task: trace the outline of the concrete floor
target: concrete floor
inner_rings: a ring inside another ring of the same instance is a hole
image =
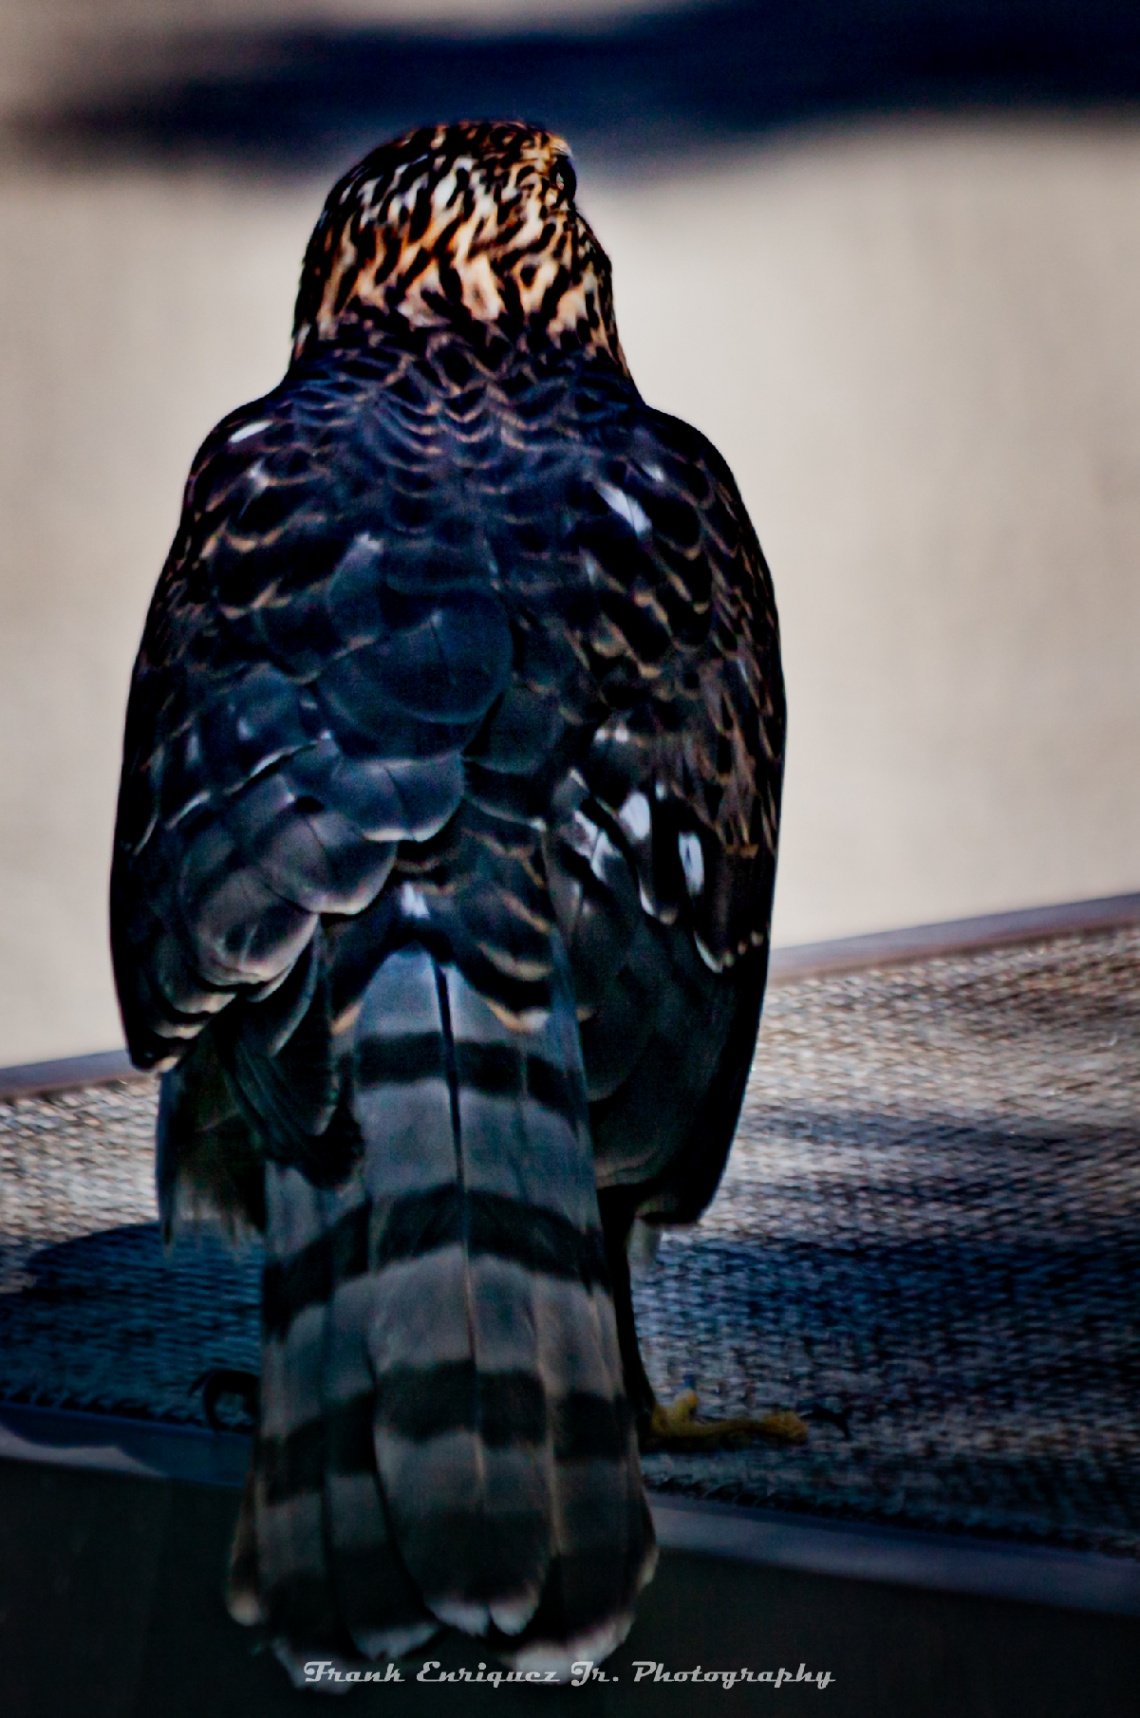
[[[614,259],[620,329],[644,394],[708,431],[733,464],[773,565],[785,631],[792,737],[775,933],[786,943],[1140,887],[1140,578],[1140,125],[1125,122],[897,124],[790,138],[635,181],[584,173],[580,197]],[[283,366],[299,258],[326,186],[324,176],[263,181],[233,173],[104,165],[87,171],[5,163],[0,175],[0,1064],[108,1048],[121,1041],[105,946],[105,891],[125,690],[145,607],[174,528],[185,471],[197,443],[222,412],[274,384]]]

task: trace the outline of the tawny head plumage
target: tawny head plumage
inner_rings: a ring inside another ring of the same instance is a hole
[[[514,122],[464,122],[413,131],[372,151],[333,187],[308,245],[295,314],[294,357],[355,328],[391,325],[420,328],[456,325],[533,346],[584,348],[606,353],[625,368],[614,322],[609,260],[574,203],[575,177],[566,142],[540,129]]]

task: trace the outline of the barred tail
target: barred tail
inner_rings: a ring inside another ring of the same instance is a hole
[[[262,1409],[255,1478],[256,1543],[262,1608],[274,1632],[297,1651],[396,1655],[423,1642],[443,1623],[486,1638],[490,1648],[522,1667],[564,1670],[575,1657],[601,1658],[624,1637],[655,1556],[605,1268],[575,1012],[567,985],[557,988],[551,1013],[533,1033],[506,1027],[458,972],[414,945],[388,957],[365,993],[356,1033],[354,1111],[365,1149],[348,1183],[330,1191],[314,1187],[298,1168],[268,1165]]]

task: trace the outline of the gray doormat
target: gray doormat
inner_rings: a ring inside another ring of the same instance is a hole
[[[1132,927],[787,983],[772,988],[744,1115],[721,1192],[697,1227],[665,1235],[655,1269],[636,1289],[639,1321],[654,1383],[666,1399],[694,1379],[707,1415],[795,1406],[811,1420],[808,1445],[646,1458],[648,1483],[663,1492],[785,1510],[1009,1538],[1140,1557],[1140,929]],[[144,1078],[0,1102],[0,1400],[202,1424],[196,1380],[207,1367],[256,1368],[259,1261],[255,1247],[236,1257],[210,1235],[163,1252],[154,1217],[151,1164],[155,1085]]]

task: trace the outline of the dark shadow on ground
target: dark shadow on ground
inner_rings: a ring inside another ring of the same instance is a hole
[[[130,1415],[196,1425],[205,1424],[201,1391],[195,1383],[209,1367],[258,1370],[261,1248],[250,1244],[237,1253],[219,1236],[206,1232],[164,1248],[158,1223],[126,1225],[42,1249],[25,1262],[23,1291],[0,1296],[0,1400],[38,1406]]]
[[[655,1272],[635,1290],[638,1324],[656,1386],[668,1400],[691,1374],[709,1415],[793,1407],[813,1422],[807,1447],[763,1446],[701,1458],[647,1457],[646,1474],[654,1489],[742,1504],[1050,1543],[1135,1557],[1140,1540],[1140,1499],[1133,1433],[1140,1361],[1135,1285],[1140,1258],[1135,1228],[1067,1219],[1048,1223],[1027,1196],[1048,1174],[1020,1186],[1008,1136],[962,1125],[934,1128],[927,1117],[916,1167],[883,1178],[849,1173],[832,1202],[859,1220],[826,1224],[811,1202],[810,1180],[781,1187],[785,1206],[758,1217],[755,1234],[696,1230],[664,1240]],[[154,1223],[122,1226],[42,1249],[22,1261],[23,1289],[0,1296],[0,1402],[205,1426],[201,1378],[209,1369],[259,1370],[260,1248],[235,1254],[215,1235],[185,1239],[167,1253]],[[899,1162],[917,1135],[901,1122],[860,1114],[852,1130],[812,1111],[775,1111],[792,1155],[863,1139],[896,1146]],[[235,1430],[247,1423],[239,1400],[223,1400],[218,1416]],[[992,1158],[992,1174],[983,1186],[976,1164]],[[986,1184],[1007,1189],[1004,1201],[985,1198]]]

